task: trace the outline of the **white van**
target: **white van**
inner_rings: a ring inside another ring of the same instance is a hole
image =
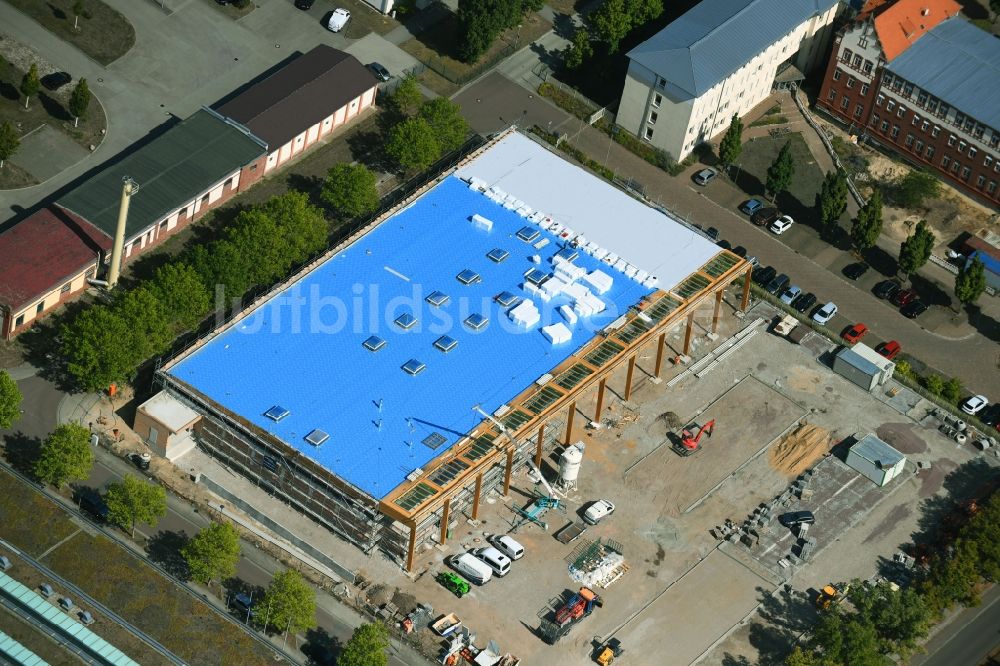
[[[491,579],[493,571],[488,565],[468,552],[451,557],[448,564],[470,581],[478,585],[483,585]]]
[[[489,542],[498,550],[505,554],[512,560],[517,560],[523,557],[525,551],[523,546],[518,542],[508,535],[494,535],[489,538]]]
[[[491,546],[476,549],[472,551],[473,554],[488,565],[496,575],[502,577],[509,573],[511,564],[511,559],[495,548]]]

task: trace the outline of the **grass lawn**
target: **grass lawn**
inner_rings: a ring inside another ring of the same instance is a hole
[[[348,10],[351,14],[351,19],[346,28],[345,34],[350,39],[358,39],[372,32],[380,35],[384,35],[400,25],[398,21],[376,11],[370,6],[360,0],[336,0],[334,5]]]
[[[55,505],[28,488],[19,480],[13,477],[5,471],[0,471],[0,515],[3,519],[0,523],[0,536],[31,556],[36,557],[71,534],[77,529],[67,518],[65,513]],[[9,461],[14,455],[9,444],[4,452]]]
[[[587,2],[580,0],[547,0],[546,4],[550,6],[556,14],[562,14],[570,16],[578,12],[582,6],[587,4]]]
[[[38,183],[38,180],[31,174],[9,161],[8,160],[0,170],[0,190],[12,190],[30,186]]]
[[[815,196],[819,192],[824,175],[814,160],[802,136],[798,133],[792,133],[780,138],[762,137],[744,144],[742,153],[737,161],[740,167],[737,185],[751,196],[760,196],[764,194],[767,170],[786,141],[790,142],[795,169],[789,191],[777,197],[777,205],[784,212],[792,216],[796,221],[804,222],[814,217]]]
[[[100,64],[107,65],[124,55],[135,43],[135,34],[132,26],[124,16],[99,0],[85,0],[86,15],[79,18],[79,29],[74,29],[73,0],[50,0],[43,2],[36,0],[5,0],[59,37],[75,46]]]
[[[526,46],[551,29],[553,25],[534,12],[525,18],[520,28],[515,27],[501,34],[487,51],[474,63],[465,63],[459,60],[456,53],[458,28],[458,19],[454,13],[449,12],[442,20],[402,44],[401,48],[455,84],[467,82],[499,60],[513,53],[514,48]]]
[[[441,96],[449,98],[457,92],[461,87],[460,85],[452,82],[430,68],[427,68],[416,77],[418,81],[431,90]]]

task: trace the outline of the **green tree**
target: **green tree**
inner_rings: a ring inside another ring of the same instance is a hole
[[[742,150],[742,138],[743,124],[738,115],[734,113],[729,126],[720,143],[719,150],[719,161],[724,167],[728,167],[736,162],[740,155]]]
[[[420,171],[427,168],[441,156],[441,148],[430,125],[422,118],[417,117],[406,120],[393,127],[385,144],[385,149],[388,155],[395,160],[403,170],[411,172]]]
[[[315,614],[316,604],[315,592],[297,571],[286,570],[276,574],[269,585],[260,606],[266,614],[266,622],[277,629],[298,632],[316,626]]]
[[[143,522],[151,525],[165,514],[167,507],[165,490],[162,486],[143,480],[131,475],[126,475],[122,481],[109,486],[105,499],[109,512],[109,519],[124,528],[130,528],[132,537],[135,537],[135,526],[137,522]]]
[[[951,403],[957,403],[964,391],[964,388],[960,379],[953,377],[946,381],[943,386],[940,393],[944,399]]]
[[[978,561],[979,557],[978,549],[974,541],[966,538],[958,538],[952,545],[949,555],[941,555],[932,561],[927,575],[920,583],[918,589],[922,592],[929,608],[937,616],[948,610],[957,602],[970,607],[979,604],[978,584],[980,580]]]
[[[563,61],[564,65],[570,69],[576,69],[583,65],[584,62],[593,55],[593,49],[590,32],[586,28],[580,27],[575,30],[570,44],[564,52]]]
[[[182,548],[181,553],[187,564],[193,579],[207,585],[214,579],[221,581],[234,576],[240,556],[240,545],[238,532],[230,523],[213,523],[202,530]]]
[[[883,223],[882,214],[883,201],[881,193],[877,188],[868,201],[859,211],[857,216],[853,221],[850,233],[852,244],[858,253],[874,246],[881,232]]]
[[[822,232],[828,236],[838,223],[840,218],[847,209],[849,191],[848,190],[846,176],[838,169],[826,174],[822,183],[820,192],[817,196],[817,212],[821,225]]]
[[[389,635],[387,627],[381,622],[365,623],[358,627],[344,646],[337,660],[338,666],[386,666],[388,662],[387,650],[389,646]]]
[[[27,73],[25,73],[22,79],[19,90],[25,97],[25,108],[27,109],[29,105],[30,97],[34,95],[39,91],[40,85],[40,81],[37,67],[33,62]]]
[[[115,303],[115,308],[130,332],[130,344],[133,365],[137,366],[149,358],[164,351],[172,338],[165,308],[153,291],[143,285],[123,293]]]
[[[86,118],[87,113],[91,99],[91,95],[87,82],[85,78],[81,78],[73,90],[70,97],[68,106],[70,114],[74,117],[74,128],[78,125],[79,119]]]
[[[424,98],[417,81],[415,77],[411,75],[407,75],[401,81],[396,89],[392,94],[390,98],[390,105],[400,114],[406,116],[412,116],[419,110],[420,106],[423,102]]]
[[[633,26],[632,18],[628,11],[625,0],[604,0],[600,6],[588,17],[588,22],[596,38],[606,44],[609,53],[613,54],[617,52],[621,41],[631,30]]]
[[[941,395],[945,384],[944,380],[940,375],[934,374],[930,374],[922,378],[921,383],[927,391],[935,395]]]
[[[898,265],[899,270],[908,277],[926,263],[931,255],[936,239],[925,220],[920,220],[913,233],[906,238],[901,244]]]
[[[94,454],[90,444],[90,432],[88,428],[76,423],[66,423],[60,425],[46,438],[41,447],[39,458],[35,461],[34,474],[40,480],[58,487],[67,481],[73,479],[86,479],[90,474],[94,461]]]
[[[312,257],[326,247],[329,238],[330,228],[322,210],[309,202],[309,198],[306,193],[294,190],[270,199],[261,206],[262,210],[278,221],[280,232],[284,234],[289,244],[289,256],[293,264],[301,263]]]
[[[811,651],[803,649],[801,646],[796,646],[794,650],[785,658],[784,666],[825,666],[823,660],[817,655]]]
[[[6,370],[0,370],[0,429],[9,429],[20,417],[21,412],[20,407],[23,397],[15,380],[8,374]]]
[[[380,200],[375,174],[362,164],[341,164],[334,165],[329,171],[320,196],[342,218],[349,219],[370,213],[377,209]]]
[[[419,115],[428,123],[441,150],[442,154],[450,153],[460,147],[464,142],[469,133],[469,125],[462,115],[459,105],[442,96],[423,103]]]
[[[72,9],[74,16],[74,29],[79,29],[79,17],[85,13],[85,6],[83,0],[75,0],[73,4]]]
[[[905,208],[916,209],[923,207],[926,200],[937,197],[940,192],[940,182],[936,177],[925,171],[911,171],[894,184],[890,191],[895,203]]]
[[[791,147],[790,140],[783,145],[775,159],[767,170],[766,181],[766,189],[771,193],[772,201],[780,194],[788,190],[795,168],[794,161],[791,152]]]
[[[168,320],[173,322],[172,331],[178,333],[195,328],[208,313],[212,305],[212,296],[193,267],[181,261],[176,261],[158,268],[148,286],[162,305]]]
[[[894,589],[886,583],[872,585],[853,580],[848,596],[855,608],[855,613],[859,620],[875,629],[879,643],[879,651],[886,655],[897,654],[906,657],[916,649],[919,641],[927,635],[932,619],[932,614],[921,594],[912,588]]]
[[[974,257],[971,261],[967,261],[959,270],[955,282],[955,295],[963,305],[968,306],[976,302],[985,290],[986,285],[985,270],[984,262],[978,257]]]
[[[820,649],[825,661],[831,664],[849,664],[853,666],[886,666],[891,663],[885,656],[880,653],[878,636],[874,628],[856,615],[849,615],[840,608],[835,608],[821,614],[812,634],[811,644]]]
[[[1000,0],[989,0],[989,5],[994,14],[1000,14]]]
[[[19,136],[13,125],[8,121],[4,121],[0,126],[0,168],[3,168],[4,162],[12,157],[17,151],[20,145]]]
[[[81,312],[69,323],[62,326],[62,356],[65,360],[67,371],[76,381],[78,387],[86,391],[95,391],[106,388],[113,383],[131,378],[137,365],[137,358],[132,345],[133,334],[123,317],[106,305],[97,304],[89,307]]]

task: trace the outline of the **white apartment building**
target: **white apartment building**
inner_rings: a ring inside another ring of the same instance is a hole
[[[681,161],[699,144],[709,140],[727,127],[733,114],[744,115],[770,94],[778,79],[792,82],[822,63],[827,53],[832,24],[841,8],[840,0],[704,0],[628,54],[630,62],[615,123]]]

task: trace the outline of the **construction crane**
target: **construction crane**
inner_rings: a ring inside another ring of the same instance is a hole
[[[556,492],[545,479],[540,469],[530,459],[525,461],[530,470],[539,478],[541,483],[546,488],[548,498],[557,498],[562,495]],[[492,415],[484,411],[479,404],[475,404],[472,409],[494,424],[509,441],[514,444],[513,440],[507,430],[505,426]]]
[[[679,441],[674,444],[673,448],[675,452],[684,457],[692,455],[700,449],[700,440],[703,435],[711,437],[714,429],[715,421],[714,419],[699,427],[696,423],[692,423],[682,431]]]

